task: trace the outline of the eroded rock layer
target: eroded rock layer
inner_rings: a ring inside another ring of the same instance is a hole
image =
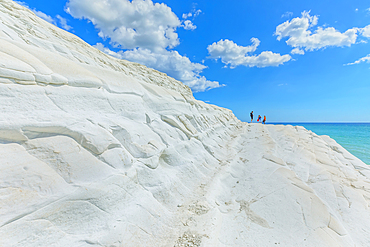
[[[109,57],[76,37],[40,19],[28,10],[9,0],[0,0],[0,246],[235,246],[370,246],[370,210],[370,168],[327,136],[319,136],[301,127],[241,123],[229,110],[195,100],[189,88],[164,74],[141,65]]]

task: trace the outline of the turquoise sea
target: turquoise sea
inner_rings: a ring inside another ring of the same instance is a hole
[[[328,135],[347,150],[368,165],[370,165],[370,123],[278,123],[281,124],[289,124],[295,126],[302,126],[318,135]]]

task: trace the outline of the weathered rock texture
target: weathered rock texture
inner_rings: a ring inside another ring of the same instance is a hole
[[[301,127],[241,123],[229,110],[203,103],[194,99],[189,88],[164,74],[141,65],[109,57],[78,38],[40,19],[28,10],[9,0],[0,0],[0,246],[180,246],[370,246],[370,169],[329,137],[317,135]]]

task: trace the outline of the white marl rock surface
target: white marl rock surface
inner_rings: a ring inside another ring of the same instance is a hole
[[[0,0],[0,246],[133,246],[370,246],[370,168],[348,152],[328,136],[319,136],[301,127],[275,125],[247,124],[238,120],[231,111],[195,100],[188,87],[162,73],[138,64],[112,58],[87,44],[79,38],[44,21],[28,10],[9,0]]]

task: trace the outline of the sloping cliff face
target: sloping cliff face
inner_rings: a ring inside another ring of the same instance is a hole
[[[194,99],[188,87],[164,74],[137,64],[109,57],[76,37],[36,17],[33,13],[11,1],[0,0],[0,246],[370,246],[370,169],[327,136],[318,136],[302,127],[249,124],[240,122],[229,110],[203,103]]]

